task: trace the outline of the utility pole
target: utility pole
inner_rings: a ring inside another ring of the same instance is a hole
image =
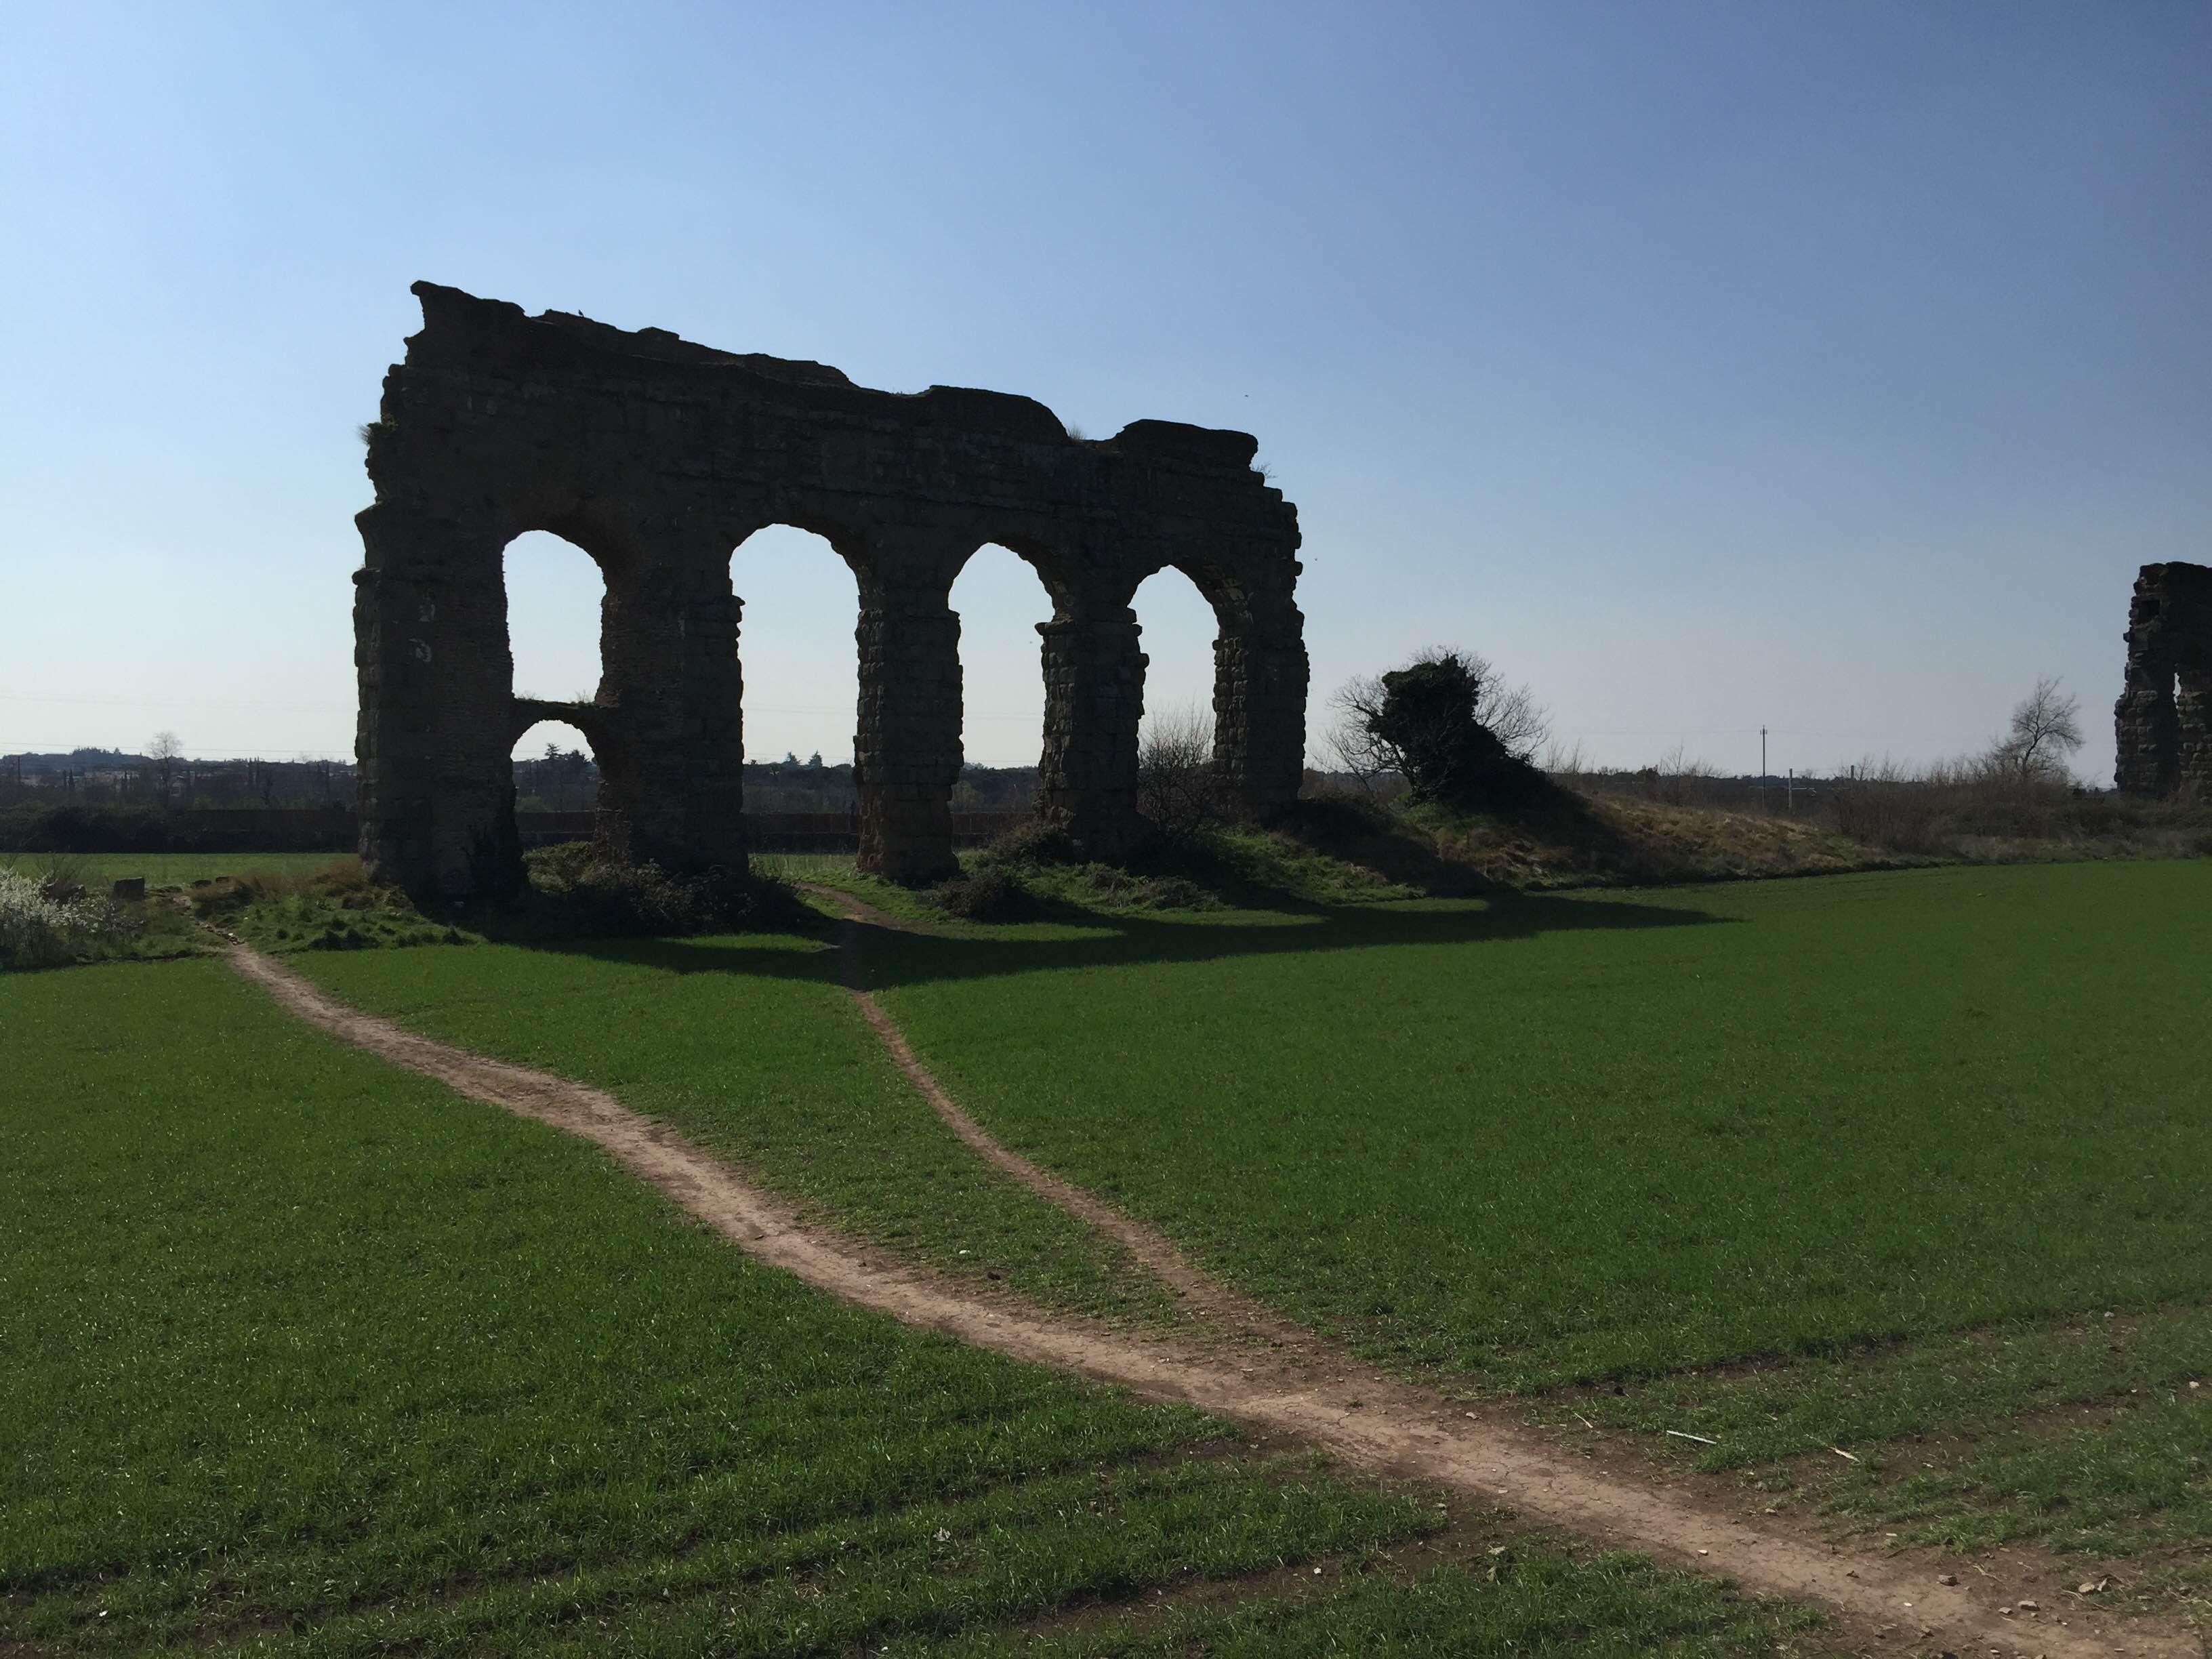
[[[1767,747],[1768,729],[1763,723],[1760,729],[1761,748],[1761,760],[1758,788],[1762,813],[1767,809],[1767,777],[1768,774]]]

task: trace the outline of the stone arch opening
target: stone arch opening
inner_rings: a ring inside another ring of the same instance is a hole
[[[1194,722],[1202,726],[1210,746],[1215,728],[1216,656],[1224,626],[1215,602],[1188,573],[1170,565],[1153,572],[1139,585],[1132,599],[1145,656],[1144,708],[1139,741],[1153,730]]]
[[[516,740],[511,761],[517,814],[552,813],[574,815],[594,812],[598,803],[599,769],[587,734],[570,722],[538,719],[525,728]],[[522,838],[526,847],[531,838],[526,833]],[[572,834],[561,839],[581,838]]]
[[[856,573],[827,536],[781,521],[763,526],[744,538],[731,553],[730,573],[738,620],[746,811],[766,813],[848,811],[858,804],[854,761],[859,696],[857,628],[860,604]]]
[[[987,543],[969,556],[950,589],[949,603],[957,620],[961,689],[962,775],[953,789],[954,811],[1027,810],[1034,805],[1035,782],[991,775],[1011,769],[1035,772],[1045,747],[1046,690],[1041,632],[1061,613],[1061,606],[1033,562],[999,543]]]
[[[506,597],[506,623],[510,659],[510,694],[517,698],[545,702],[595,702],[603,671],[601,637],[608,584],[598,560],[576,543],[550,531],[532,530],[514,537],[501,551],[501,580]]]

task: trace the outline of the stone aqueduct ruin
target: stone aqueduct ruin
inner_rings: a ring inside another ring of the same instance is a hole
[[[1093,855],[1112,856],[1136,836],[1136,755],[1146,663],[1131,603],[1139,583],[1164,567],[1188,574],[1216,611],[1214,770],[1231,802],[1255,816],[1293,800],[1301,779],[1308,669],[1296,589],[1296,510],[1250,466],[1256,441],[1242,433],[1139,420],[1104,441],[1075,439],[1044,405],[1020,396],[938,386],[912,396],[866,389],[823,365],[719,351],[653,328],[634,332],[417,283],[425,325],[385,379],[380,419],[366,430],[375,502],[357,517],[366,549],[355,603],[363,861],[420,896],[453,898],[504,891],[520,878],[509,754],[529,726],[556,719],[586,733],[601,765],[599,837],[626,856],[687,868],[744,866],[740,606],[729,578],[732,550],[764,526],[792,525],[824,537],[859,579],[859,702],[854,747],[863,866],[911,881],[953,869],[949,797],[963,762],[959,620],[947,599],[961,566],[986,543],[1008,547],[1036,569],[1055,608],[1040,630],[1047,706],[1038,803]],[[553,532],[591,554],[604,574],[601,682],[592,702],[559,704],[514,696],[504,576],[507,544],[533,529]]]
[[[2136,582],[2130,609],[2124,689],[2116,708],[2117,787],[2125,793],[2157,798],[2212,801],[2212,567],[2176,562],[2143,566]]]

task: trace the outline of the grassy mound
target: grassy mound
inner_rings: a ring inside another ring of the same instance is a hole
[[[1498,887],[1533,891],[1595,886],[1644,886],[1820,874],[1893,867],[1925,861],[1887,852],[1814,824],[1783,817],[1611,799],[1595,799],[1556,791],[1515,808],[1496,811],[1416,807],[1402,815],[1407,833],[1425,836],[1439,859]]]
[[[399,890],[370,883],[364,878],[358,858],[347,856],[305,868],[295,866],[255,868],[197,881],[189,890],[190,908],[198,917],[261,948],[281,951],[365,949],[467,941],[471,936],[424,917]]]
[[[501,904],[456,910],[449,920],[424,915],[400,890],[369,882],[356,857],[277,863],[229,871],[195,880],[185,895],[192,915],[262,949],[281,951],[374,949],[436,944],[468,944],[490,938],[522,941],[619,937],[679,937],[786,926],[802,913],[789,884],[768,874],[736,877],[720,871],[689,875],[607,859],[589,843],[575,842],[534,851],[526,858],[530,884],[523,893]]]

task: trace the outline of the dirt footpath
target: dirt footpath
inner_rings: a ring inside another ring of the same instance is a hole
[[[1728,1514],[1684,1490],[1619,1478],[1559,1455],[1535,1432],[1494,1411],[1474,1412],[1438,1400],[1337,1352],[1215,1284],[1163,1237],[1001,1146],[949,1100],[871,997],[855,988],[872,1024],[910,1078],[971,1147],[1124,1243],[1222,1331],[1223,1341],[1176,1343],[1103,1330],[920,1273],[823,1229],[801,1225],[788,1208],[731,1166],[599,1091],[427,1038],[340,1003],[273,958],[233,944],[229,963],[296,1015],[338,1037],[475,1098],[585,1138],[752,1255],[843,1300],[1020,1358],[1126,1386],[1147,1397],[1179,1400],[1323,1449],[1370,1469],[1455,1487],[1528,1521],[1732,1579],[1748,1590],[1823,1605],[1840,1617],[1860,1646],[1884,1650],[2201,1658],[2203,1644],[2166,1625],[2100,1620],[2090,1612],[2000,1613],[1998,1595],[1970,1584],[1942,1585],[1928,1561],[1863,1554]]]

